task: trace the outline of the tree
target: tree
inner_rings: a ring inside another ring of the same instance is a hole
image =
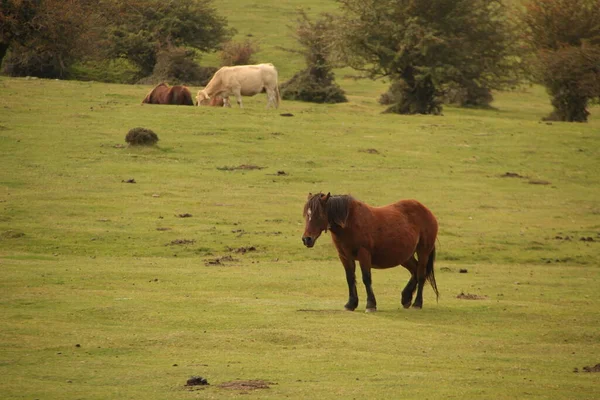
[[[516,52],[514,30],[506,16],[506,8],[499,0],[339,0],[342,14],[337,20],[336,29],[340,50],[350,66],[366,72],[370,78],[387,77],[391,82],[391,97],[395,102],[386,111],[407,114],[436,114],[441,111],[440,96],[445,85],[452,83],[477,90],[499,89],[508,85],[510,76],[519,59],[513,56]]]
[[[146,76],[151,74],[157,61],[158,53],[179,47],[188,47],[205,52],[217,50],[219,45],[231,37],[234,32],[227,28],[227,22],[225,18],[218,15],[212,5],[212,0],[107,0],[110,5],[107,9],[107,16],[112,22],[112,26],[109,30],[107,40],[106,57],[125,58],[139,67],[141,75]]]
[[[307,68],[294,75],[290,80],[282,85],[282,99],[297,100],[320,103],[338,103],[347,101],[344,91],[335,83],[332,62],[332,47],[330,39],[330,28],[333,18],[329,15],[323,15],[319,20],[312,22],[304,11],[300,11],[295,32],[295,36],[302,48],[301,50],[287,50],[304,55]]]
[[[587,107],[590,100],[600,97],[600,0],[531,0],[526,5],[522,17],[528,29],[526,35],[527,41],[537,56],[533,63],[533,74],[535,79],[545,86],[550,95],[554,111],[545,119],[573,122],[586,122],[589,114]]]
[[[63,78],[68,76],[70,66],[77,60],[92,52],[100,36],[97,27],[104,25],[98,19],[100,15],[96,11],[98,7],[95,0],[0,0],[0,62],[4,60],[4,70],[10,74],[19,76],[28,75],[51,78]]]

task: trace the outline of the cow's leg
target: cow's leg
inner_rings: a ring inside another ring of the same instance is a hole
[[[275,92],[271,89],[266,89],[267,97],[267,104],[266,108],[268,109],[271,105],[275,108]]]
[[[235,96],[238,104],[240,108],[243,108],[242,97],[241,92],[241,88],[236,88],[232,91]]]

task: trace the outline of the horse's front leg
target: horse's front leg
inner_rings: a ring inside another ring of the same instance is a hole
[[[372,266],[371,261],[371,257],[370,253],[363,249],[359,251],[358,257],[361,269],[363,283],[364,283],[367,295],[367,299],[366,312],[373,312],[377,310],[376,303],[376,299],[372,289],[372,283],[371,270]]]
[[[340,255],[340,258],[343,264],[345,271],[349,292],[349,296],[348,301],[344,307],[349,311],[353,311],[357,308],[359,300],[358,298],[356,286],[355,264],[354,260],[346,258]]]

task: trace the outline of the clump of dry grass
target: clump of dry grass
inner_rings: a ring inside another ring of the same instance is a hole
[[[139,145],[147,146],[151,146],[156,144],[159,139],[156,133],[149,129],[138,127],[130,130],[125,137],[125,141],[131,146],[141,146]]]

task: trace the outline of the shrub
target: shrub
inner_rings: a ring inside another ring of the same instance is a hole
[[[310,69],[306,69],[294,75],[289,81],[281,85],[281,93],[282,99],[289,100],[295,100],[319,103],[335,103],[348,102],[343,90],[334,82],[333,73],[322,79],[318,79],[315,74],[311,74]]]
[[[245,40],[244,42],[238,42],[230,41],[224,44],[223,48],[220,54],[221,65],[224,66],[245,65],[254,64],[253,55],[259,51],[259,46],[249,40]]]
[[[296,38],[303,50],[291,50],[304,56],[307,68],[297,73],[288,81],[281,85],[281,97],[286,100],[296,100],[319,103],[333,103],[348,102],[344,92],[336,83],[330,61],[331,51],[328,27],[330,26],[331,18],[328,14],[313,23],[304,12],[300,12],[295,33]]]
[[[149,83],[168,82],[171,84],[195,84],[201,79],[202,73],[200,67],[194,60],[195,51],[180,48],[176,48],[165,51],[159,53],[157,59],[152,75],[143,79],[143,83]]]
[[[131,146],[141,146],[139,145],[147,146],[151,146],[156,144],[159,139],[156,133],[149,129],[138,127],[130,130],[125,137],[125,141]]]
[[[535,53],[536,59],[533,64],[533,74],[536,81],[544,85],[549,93],[554,110],[546,119],[573,122],[586,122],[589,114],[587,107],[590,101],[600,98],[600,38],[598,21],[600,21],[600,0],[529,0],[525,5],[522,19],[527,27],[526,36],[527,41]]]

